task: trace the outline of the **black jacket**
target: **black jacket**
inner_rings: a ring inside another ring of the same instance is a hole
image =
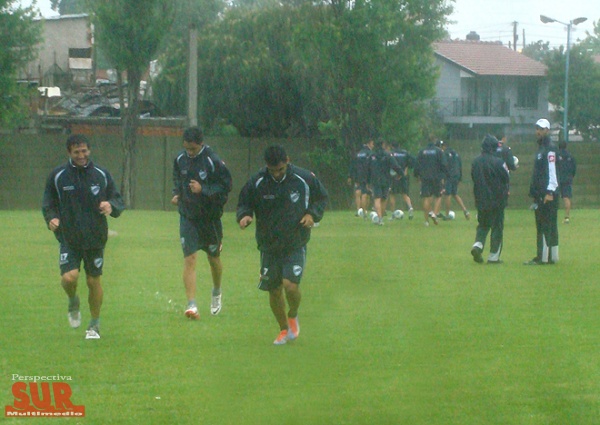
[[[576,163],[575,159],[567,149],[560,149],[558,153],[558,159],[559,183],[562,184],[572,184],[574,177],[576,173]]]
[[[328,199],[327,191],[313,173],[307,170],[289,164],[285,176],[280,182],[275,181],[265,168],[250,178],[240,192],[236,217],[238,222],[245,216],[256,216],[256,238],[259,250],[267,252],[287,254],[307,244],[310,238],[310,229],[299,224],[303,216],[309,213],[317,223],[322,219]]]
[[[365,144],[360,151],[356,154],[354,164],[354,177],[356,182],[364,184],[368,183],[370,179],[370,158],[373,151]]]
[[[509,188],[509,174],[504,166],[504,162],[501,158],[496,157],[493,148],[489,150],[484,150],[472,163],[471,175],[473,182],[473,188],[476,207],[479,211],[488,211],[500,208],[505,208],[507,203]]]
[[[174,187],[172,193],[179,196],[178,207],[179,213],[186,218],[193,219],[206,218],[210,220],[219,219],[222,215],[224,206],[232,187],[232,180],[231,175],[225,164],[209,146],[204,145],[201,151],[193,158],[189,157],[186,151],[180,152],[174,160],[173,171]],[[196,180],[201,184],[202,190],[200,194],[192,193],[189,186],[190,180]]]
[[[546,195],[551,194],[556,197],[558,186],[558,172],[556,164],[557,160],[557,149],[551,142],[550,138],[546,137],[540,145],[534,161],[534,166],[531,181],[529,195],[537,202],[541,202]]]
[[[462,161],[460,156],[455,150],[451,148],[447,148],[444,152],[447,162],[447,179],[455,181],[462,181]]]
[[[47,224],[56,217],[61,221],[59,227],[55,234],[58,241],[77,249],[99,249],[105,246],[108,234],[107,218],[99,212],[99,204],[103,201],[108,201],[112,207],[111,217],[118,217],[125,208],[123,201],[110,174],[104,169],[95,165],[90,160],[86,167],[76,167],[70,161],[66,164],[55,168],[50,174],[47,180],[43,198],[42,211]]]
[[[414,176],[426,180],[441,180],[445,178],[447,173],[447,159],[442,150],[433,143],[429,143],[428,146],[419,151],[417,156],[416,165],[414,171]]]
[[[370,179],[369,183],[376,186],[380,186],[391,185],[392,177],[391,171],[393,170],[396,174],[402,175],[404,173],[404,169],[400,166],[394,157],[389,153],[383,149],[377,149],[371,154],[370,165]]]

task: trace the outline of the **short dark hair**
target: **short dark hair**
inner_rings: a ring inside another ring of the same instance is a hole
[[[287,154],[283,146],[279,145],[273,145],[266,148],[264,154],[264,159],[267,165],[271,166],[275,166],[283,162],[287,162],[288,158]]]
[[[186,128],[183,134],[183,140],[186,142],[192,142],[198,144],[202,144],[203,142],[203,133],[200,127],[196,126]]]
[[[66,147],[69,153],[70,151],[71,153],[71,148],[74,146],[85,144],[88,148],[92,148],[91,147],[90,143],[87,137],[81,134],[73,134],[68,137],[66,143]]]

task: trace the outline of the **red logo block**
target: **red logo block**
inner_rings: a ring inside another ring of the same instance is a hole
[[[65,383],[57,382],[50,383],[46,382],[17,382],[12,385],[12,393],[14,397],[14,401],[12,406],[5,406],[5,417],[85,417],[85,406],[81,405],[75,405],[71,402],[72,390],[69,384]]]

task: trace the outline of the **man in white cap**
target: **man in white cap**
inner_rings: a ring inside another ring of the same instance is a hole
[[[534,161],[534,165],[529,194],[533,199],[533,207],[535,214],[537,237],[537,255],[531,260],[524,263],[527,265],[542,265],[553,264],[558,261],[558,228],[557,221],[559,201],[558,190],[558,180],[556,163],[557,159],[557,149],[552,143],[549,135],[550,125],[548,119],[539,119],[535,125],[536,138],[539,148]]]

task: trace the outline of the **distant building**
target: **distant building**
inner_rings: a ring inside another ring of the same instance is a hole
[[[437,83],[435,105],[440,117],[451,132],[476,136],[489,132],[495,134],[506,132],[513,134],[525,134],[531,132],[532,125],[539,117],[548,117],[548,90],[547,69],[545,65],[510,49],[499,43],[472,41],[445,41],[434,43],[436,62],[440,69],[440,76]]]
[[[94,65],[92,51],[93,43],[92,28],[88,14],[79,14],[45,18],[37,21],[42,27],[42,41],[38,47],[38,57],[19,72],[19,81],[26,81],[43,86],[58,86],[62,89],[67,89],[74,85],[94,85]]]

